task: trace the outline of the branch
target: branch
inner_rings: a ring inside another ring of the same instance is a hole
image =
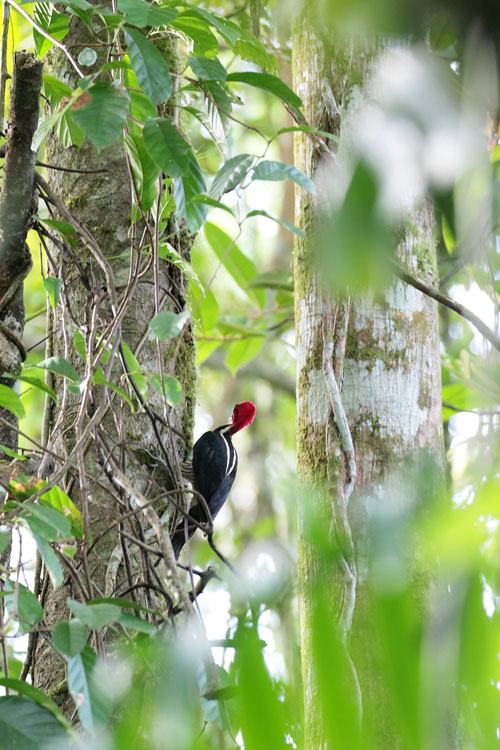
[[[391,261],[392,268],[395,275],[403,281],[443,305],[447,307],[471,323],[492,345],[496,349],[500,352],[500,340],[492,330],[476,315],[470,310],[461,304],[442,294],[432,286],[428,285],[412,276],[395,261]]]

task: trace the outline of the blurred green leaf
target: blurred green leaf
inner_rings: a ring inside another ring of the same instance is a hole
[[[60,292],[62,285],[62,280],[57,278],[50,277],[46,277],[43,281],[43,285],[48,294],[51,307],[54,309],[56,308],[59,298]]]
[[[286,179],[290,179],[307,191],[316,196],[316,188],[311,179],[293,165],[280,162],[263,160],[257,164],[251,176],[252,181],[256,180],[271,181],[281,181]]]
[[[79,539],[83,539],[83,519],[80,512],[66,493],[56,485],[40,496],[40,503],[49,506],[64,515],[70,521],[71,527],[71,533]]]
[[[3,384],[0,384],[0,408],[4,408],[19,418],[25,418],[25,409],[18,394],[11,388]]]
[[[140,28],[167,25],[177,17],[178,13],[175,8],[160,7],[153,3],[146,2],[143,0],[118,0],[117,4],[119,11],[125,14],[129,23]]]
[[[263,338],[251,338],[240,341],[232,342],[229,346],[228,354],[225,359],[225,363],[232,375],[235,375],[238,370],[245,364],[256,356],[261,350],[263,343]]]
[[[68,688],[75,703],[78,708],[78,714],[84,728],[89,732],[93,733],[107,723],[112,711],[112,700],[109,693],[105,692],[93,677],[97,659],[95,652],[87,644],[81,652],[68,660]]]
[[[206,238],[211,248],[241,289],[249,296],[252,301],[262,308],[265,306],[265,295],[263,291],[259,290],[255,291],[248,288],[248,284],[257,276],[257,270],[255,264],[246,256],[241,251],[236,244],[235,240],[225,233],[221,228],[210,222],[206,222],[204,229]]]
[[[224,67],[217,58],[198,57],[190,56],[188,58],[188,62],[195,76],[201,80],[214,80],[218,81],[225,80],[227,75],[226,69]]]
[[[54,646],[62,653],[69,657],[73,657],[81,653],[87,642],[88,636],[88,630],[77,617],[70,620],[62,620],[57,623],[53,631],[52,638]]]
[[[123,341],[122,344],[124,357],[126,363],[127,373],[133,380],[139,392],[143,399],[147,400],[148,393],[147,382],[140,365],[137,359],[130,349],[127,343]]]
[[[16,584],[8,578],[4,583],[5,597],[5,603],[10,613],[14,612],[14,607],[15,591],[17,595],[16,619],[18,618],[20,633],[27,633],[32,627],[42,620],[44,612],[36,596],[25,586],[19,582]]]
[[[149,325],[152,332],[156,337],[163,341],[173,338],[178,338],[190,316],[190,312],[186,310],[181,313],[175,313],[171,311],[162,311],[153,317]]]
[[[0,733],[2,744],[2,750],[40,750],[41,739],[47,747],[67,740],[67,733],[60,722],[51,711],[30,698],[17,696],[0,696]]]
[[[255,157],[249,154],[240,154],[226,161],[220,168],[213,180],[209,193],[210,196],[218,200],[226,193],[236,188],[242,181],[247,174],[255,159]]]
[[[71,727],[70,723],[62,713],[58,705],[48,696],[44,692],[25,681],[11,678],[0,678],[0,685],[15,691],[37,703],[52,713],[63,727],[69,730]]]

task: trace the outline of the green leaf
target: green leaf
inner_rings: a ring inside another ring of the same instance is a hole
[[[153,206],[157,196],[157,187],[158,177],[161,171],[158,165],[154,162],[146,148],[142,137],[132,135],[124,137],[124,144],[130,159],[133,176],[142,209],[145,213]],[[134,201],[133,220],[136,221],[141,218],[141,214],[135,205],[136,198],[134,193],[133,197]]]
[[[82,358],[85,363],[86,361],[86,350],[85,339],[82,333],[76,328],[73,335],[73,344],[75,349]]]
[[[278,218],[271,215],[267,212],[263,210],[254,210],[249,212],[245,218],[250,218],[254,216],[262,216],[271,220],[283,226],[301,238],[305,237],[304,231],[295,225],[283,219]]]
[[[205,57],[199,57],[189,56],[188,61],[192,71],[199,80],[209,80],[222,81],[226,79],[227,73],[224,67],[217,58],[212,59]]]
[[[282,134],[293,132],[301,132],[314,134],[334,141],[338,143],[339,139],[338,136],[323,130],[318,130],[309,126],[303,125],[300,126],[286,127],[278,130],[275,137],[276,137]]]
[[[208,211],[205,205],[201,204],[194,200],[200,193],[205,193],[206,187],[204,178],[198,163],[193,153],[190,150],[187,155],[188,168],[184,175],[174,179],[174,198],[178,213],[181,218],[185,219],[189,231],[194,234],[202,227],[206,219]]]
[[[128,22],[134,26],[142,28],[146,27],[168,25],[177,17],[178,13],[175,8],[160,7],[155,3],[146,2],[143,0],[118,0],[118,8],[120,12],[126,14]]]
[[[233,47],[235,53],[244,60],[252,62],[270,73],[278,73],[278,61],[275,55],[270,54],[267,50],[264,44],[248,33],[248,39],[239,39]]]
[[[224,204],[210,197],[205,195],[200,194],[194,196],[191,203],[198,203],[202,204],[223,210],[228,213],[235,218],[236,218],[234,211]]]
[[[185,141],[171,121],[166,118],[147,119],[143,132],[144,145],[155,163],[170,177],[179,177],[187,173],[189,168],[188,157],[190,150],[189,144]]]
[[[78,374],[72,365],[63,358],[59,356],[54,356],[42,361],[36,365],[39,368],[53,372],[67,378],[75,383],[79,383],[80,381]]]
[[[160,246],[158,251],[159,257],[167,260],[176,267],[181,269],[183,273],[188,279],[190,284],[198,287],[202,289],[202,285],[198,276],[194,270],[192,264],[181,255],[173,246],[168,243],[160,244]]]
[[[117,621],[119,619],[121,611],[119,607],[109,604],[104,603],[89,605],[84,604],[68,597],[67,602],[68,606],[73,614],[85,625],[89,628],[97,630]]]
[[[152,623],[139,617],[127,613],[121,612],[118,622],[124,627],[128,629],[131,629],[137,632],[142,632],[151,635],[156,635],[158,632],[158,628]]]
[[[239,186],[253,164],[255,157],[249,154],[240,154],[231,158],[224,163],[214,177],[209,193],[209,195],[219,201],[223,194],[229,192]]]
[[[130,408],[133,414],[136,410],[136,405],[127,393],[123,389],[111,382],[106,380],[101,367],[98,367],[93,377],[92,382],[97,385],[102,385],[106,386],[122,397],[126,402]],[[136,378],[133,380],[137,383]]]
[[[55,552],[47,541],[40,535],[34,532],[30,525],[30,529],[37,546],[39,552],[47,569],[53,587],[56,588],[63,583],[64,577],[63,570]]]
[[[43,281],[43,286],[47,293],[48,293],[50,305],[54,310],[56,308],[59,298],[60,292],[62,285],[62,280],[57,278],[51,277],[46,277]]]
[[[61,41],[66,35],[69,28],[69,19],[66,15],[59,13],[51,3],[39,2],[35,6],[33,12],[33,18],[54,40]],[[41,59],[45,54],[49,50],[54,46],[54,43],[33,27],[33,37],[37,57]]]
[[[302,107],[302,102],[298,96],[278,77],[266,73],[250,72],[235,72],[227,75],[227,81],[245,83],[272,93],[279,97],[283,102],[293,107],[298,108]]]
[[[209,28],[207,23],[196,10],[189,10],[181,14],[172,22],[172,26],[181,31],[192,39],[194,43],[193,48],[194,55],[215,58],[218,51],[218,43],[216,38]]]
[[[19,418],[25,418],[25,409],[18,394],[11,388],[3,384],[0,384],[0,408],[4,408]]]
[[[209,244],[216,255],[241,289],[246,293],[255,304],[262,308],[265,306],[265,293],[260,290],[254,290],[248,289],[248,285],[257,275],[257,270],[253,262],[246,256],[241,251],[235,243],[233,239],[217,226],[210,222],[207,222],[204,228],[206,238]]]
[[[26,697],[14,696],[1,696],[0,701],[0,733],[2,750],[40,750],[42,740],[45,747],[56,746],[68,739],[67,734],[60,722],[51,711],[37,702]]]
[[[97,662],[97,656],[88,644],[81,652],[68,660],[68,688],[77,707],[80,720],[84,729],[92,733],[106,724],[111,714],[112,708],[112,700],[109,694],[104,691],[93,677],[93,673]]]
[[[172,82],[167,64],[159,50],[138,30],[127,26],[125,32],[125,38],[128,46],[129,58],[140,85],[153,104],[158,105],[168,101],[172,91]]]
[[[0,451],[4,453],[8,456],[12,458],[15,458],[19,460],[27,460],[27,457],[17,452],[6,446],[2,445],[0,445]]]
[[[167,403],[171,406],[175,406],[179,404],[182,398],[182,388],[180,383],[174,376],[166,376],[163,381],[165,392],[165,396]],[[162,381],[160,375],[155,373],[149,378],[149,382],[159,393],[163,395]]]
[[[73,657],[81,653],[87,642],[88,636],[88,630],[77,617],[72,619],[59,621],[54,628],[52,636],[53,645],[62,653],[69,657]]]
[[[57,398],[55,392],[48,386],[38,377],[24,374],[26,372],[35,371],[36,373],[36,368],[27,368],[22,370],[22,374],[17,377],[18,380],[24,383],[26,383],[46,393],[57,403]]]
[[[290,272],[277,270],[261,273],[253,281],[248,284],[248,288],[265,288],[279,290],[277,289],[293,291],[293,278]]]
[[[456,239],[454,235],[450,225],[444,213],[442,215],[442,234],[444,243],[447,251],[450,256],[452,254],[457,245]]]
[[[19,515],[28,525],[31,531],[39,535],[47,541],[50,542],[68,538],[71,534],[71,522],[59,511],[46,505],[40,505],[30,502],[24,504],[22,513]]]
[[[11,678],[0,678],[0,685],[15,691],[34,701],[52,713],[63,727],[69,730],[71,727],[70,723],[62,713],[58,705],[47,695],[42,691],[25,681]]]
[[[146,400],[148,395],[147,382],[138,361],[130,349],[126,342],[122,342],[123,351],[128,372],[132,378],[142,397]]]
[[[149,325],[152,332],[156,337],[163,341],[172,338],[177,338],[183,329],[186,322],[190,316],[189,310],[181,313],[176,313],[169,311],[162,311],[153,317]]]
[[[288,179],[292,180],[301,187],[312,194],[316,196],[316,189],[314,183],[302,172],[294,166],[285,163],[265,160],[258,163],[254,169],[251,180],[278,181]]]
[[[225,364],[233,376],[238,370],[241,367],[256,356],[262,347],[264,338],[250,338],[240,341],[232,342],[229,347],[228,353],[225,360]]]
[[[24,633],[30,630],[32,626],[36,624],[42,620],[44,614],[43,609],[35,595],[25,586],[19,582],[17,585],[17,615],[19,619],[19,626],[20,632]],[[10,613],[13,613],[15,584],[8,578],[3,585],[6,593],[5,598],[6,605]]]
[[[98,82],[89,88],[90,100],[85,103],[83,107],[72,112],[73,118],[86,134],[99,151],[113,144],[121,134],[130,108],[130,97],[127,91],[121,87],[119,81],[112,82]]]
[[[12,535],[11,531],[9,529],[0,527],[0,555],[6,550],[11,541]]]
[[[83,519],[80,512],[69,497],[59,486],[55,485],[40,497],[40,503],[50,507],[63,514],[71,522],[71,532],[77,539],[83,539]]]
[[[210,288],[206,289],[207,290],[191,287],[192,305],[192,314],[195,319],[199,318],[202,327],[205,331],[209,331],[213,329],[217,322],[219,314],[219,309],[215,296]]]
[[[38,219],[45,224],[57,230],[62,235],[67,237],[76,234],[76,230],[73,225],[67,222],[61,220],[42,218]]]

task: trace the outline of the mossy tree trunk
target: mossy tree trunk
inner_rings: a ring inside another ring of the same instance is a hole
[[[81,148],[63,148],[54,134],[48,141],[44,160],[52,166],[76,171],[48,170],[47,187],[50,206],[54,197],[63,204],[52,203],[53,217],[69,221],[62,204],[83,228],[75,248],[65,243],[47,241],[47,275],[62,279],[60,302],[55,310],[48,309],[47,357],[62,357],[71,364],[81,378],[80,393],[68,387],[68,381],[49,372],[47,380],[58,396],[57,405],[48,399],[44,422],[44,441],[54,458],[42,462],[41,475],[65,489],[84,516],[84,536],[64,584],[53,590],[43,572],[34,585],[41,593],[47,626],[69,615],[66,597],[86,601],[99,597],[122,596],[170,614],[186,607],[187,598],[173,566],[154,565],[158,558],[147,555],[146,546],[162,545],[147,513],[136,512],[143,501],[158,498],[153,507],[167,533],[175,508],[162,493],[182,486],[181,463],[189,457],[192,439],[195,382],[194,341],[188,324],[179,339],[159,342],[149,330],[149,323],[158,311],[171,310],[178,314],[187,308],[187,288],[181,271],[151,251],[155,236],[154,217],[149,217],[149,227],[142,221],[131,223],[132,185],[125,152],[120,142],[98,152],[87,138]],[[74,710],[65,684],[65,663],[39,638],[31,667],[34,685],[53,695],[70,716]],[[162,395],[149,387],[146,397],[143,376],[174,376],[182,383],[182,401],[171,409]],[[56,51],[50,56],[46,72],[75,86],[74,72],[63,55]],[[184,258],[189,258],[190,241],[186,233],[179,230],[174,218],[165,230]],[[128,402],[114,389],[95,382],[96,362],[104,338],[108,352],[99,362],[106,379],[129,394]],[[87,43],[87,30],[77,23],[64,42],[70,47]],[[169,66],[173,70],[176,53],[174,42],[169,47]],[[185,495],[181,492],[172,497],[184,506]],[[102,640],[93,644],[102,654],[106,645]],[[140,365],[138,371],[129,350]],[[87,230],[89,241],[81,240]]]
[[[321,708],[321,662],[329,657],[315,653],[314,630],[320,601],[322,615],[328,619],[333,641],[340,622],[340,640],[349,652],[346,663],[354,667],[362,704],[363,727],[381,749],[401,746],[381,699],[377,646],[368,606],[366,543],[368,506],[383,502],[385,479],[396,475],[404,462],[426,451],[442,461],[441,392],[437,304],[401,281],[392,281],[382,295],[340,300],[325,292],[317,277],[314,243],[310,238],[296,240],[295,266],[297,353],[297,403],[298,473],[301,482],[310,489],[299,504],[299,579],[306,750],[327,748],[328,720]],[[339,135],[343,113],[359,96],[369,54],[357,55],[352,46],[334,43],[316,29],[309,3],[295,26],[293,45],[294,87],[304,103],[305,116],[312,127]],[[430,284],[435,282],[436,265],[432,207],[425,201],[407,226],[398,248],[399,261],[408,271]],[[353,441],[357,472],[356,487],[350,499],[347,528],[341,515],[351,471],[326,386],[329,369],[335,373]],[[313,139],[296,133],[295,164],[313,179],[323,156]],[[344,555],[344,572],[340,569],[339,556],[310,541],[311,515],[335,546],[335,538],[348,541],[350,526],[356,543]],[[307,231],[315,222],[315,207],[306,193],[299,190],[296,197],[296,223]],[[325,85],[333,94],[338,110],[335,115],[325,97]],[[346,722],[357,722],[357,709],[353,708]],[[341,704],[330,706],[331,713],[344,711]],[[427,579],[423,573],[419,589],[425,589]],[[410,512],[411,492],[405,498]],[[329,339],[334,345],[329,349],[324,345]],[[331,674],[331,682],[341,679]]]

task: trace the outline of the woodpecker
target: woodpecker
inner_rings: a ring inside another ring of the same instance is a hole
[[[238,457],[232,442],[232,436],[252,423],[255,417],[256,409],[252,402],[247,401],[235,405],[230,423],[218,427],[214,430],[205,432],[194,445],[192,462],[194,479],[193,483],[194,489],[205,498],[213,520],[225,503],[236,477],[238,462]],[[177,526],[171,539],[176,558],[178,557],[186,541],[186,532],[184,518]],[[190,516],[199,522],[203,522],[207,520],[205,511],[199,502],[190,511]],[[189,539],[197,528],[194,524],[189,524],[187,534]]]

